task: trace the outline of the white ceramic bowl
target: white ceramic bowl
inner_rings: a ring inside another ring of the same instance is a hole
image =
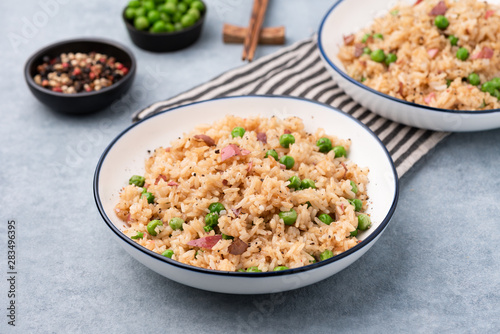
[[[441,131],[475,131],[491,129],[500,127],[500,109],[478,111],[457,111],[435,108],[404,101],[379,92],[360,83],[350,77],[345,71],[344,67],[337,56],[340,47],[344,42],[342,37],[356,32],[370,25],[374,18],[385,14],[398,2],[383,0],[339,0],[326,14],[320,26],[318,36],[318,44],[321,56],[334,79],[342,89],[360,104],[378,114],[389,119],[412,126]],[[401,4],[413,4],[416,0],[401,0]]]
[[[172,109],[150,117],[127,128],[106,148],[97,166],[94,179],[94,195],[97,206],[105,222],[121,246],[137,260],[158,273],[177,282],[210,291],[239,294],[252,294],[277,292],[289,290],[312,284],[328,277],[342,270],[359,258],[373,245],[387,226],[396,206],[398,195],[398,179],[393,163],[386,149],[377,137],[365,126],[351,116],[329,106],[307,100],[289,97],[271,96],[243,96],[211,100],[192,104]],[[351,249],[333,258],[300,268],[276,272],[256,273],[229,272],[209,270],[184,264],[159,255],[139,245],[122,233],[123,223],[115,214],[114,207],[118,201],[120,189],[126,185],[131,174],[144,174],[144,162],[147,157],[147,151],[163,146],[202,123],[208,124],[223,118],[227,114],[245,117],[257,116],[270,117],[274,115],[281,118],[299,116],[304,122],[306,129],[312,132],[321,126],[328,133],[353,140],[349,158],[362,167],[370,167],[368,191],[370,199],[370,212],[373,224],[371,228],[357,236],[363,241]]]

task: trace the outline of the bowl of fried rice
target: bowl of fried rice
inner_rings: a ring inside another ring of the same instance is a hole
[[[106,148],[97,166],[94,179],[94,194],[98,210],[115,239],[132,257],[163,276],[186,285],[210,291],[239,294],[271,293],[289,290],[315,283],[336,273],[353,263],[373,245],[387,226],[395,210],[398,197],[398,179],[391,157],[382,143],[365,125],[346,113],[323,104],[303,99],[277,96],[241,96],[204,101],[171,109],[145,119],[127,128]]]
[[[412,126],[441,131],[477,131],[500,127],[500,7],[493,1],[465,0],[461,1],[443,0],[408,0],[389,2],[382,0],[359,1],[355,0],[339,0],[328,12],[321,23],[318,35],[318,44],[321,56],[330,72],[341,88],[361,105],[386,118]]]

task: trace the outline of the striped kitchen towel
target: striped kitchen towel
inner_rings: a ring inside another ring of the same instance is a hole
[[[167,100],[158,102],[134,114],[134,121],[140,120],[148,116],[173,107],[198,101],[227,96],[253,94],[269,94],[297,96],[314,100],[328,104],[352,115],[364,123],[379,136],[393,158],[399,177],[403,175],[413,165],[449,133],[426,130],[411,127],[388,120],[373,113],[360,105],[344,92],[331,77],[320,58],[315,35],[241,67],[226,72],[210,81]]]

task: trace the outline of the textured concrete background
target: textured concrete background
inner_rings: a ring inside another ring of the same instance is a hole
[[[500,331],[499,307],[500,303],[500,211],[498,201],[500,193],[500,130],[474,133],[453,134],[419,162],[402,180],[399,206],[391,224],[379,241],[364,257],[342,272],[315,285],[278,295],[240,296],[217,294],[194,289],[159,276],[134,260],[114,241],[95,208],[92,192],[92,179],[96,163],[105,146],[130,123],[130,115],[137,109],[184,91],[240,64],[241,46],[221,44],[222,23],[247,24],[251,0],[208,0],[209,12],[202,39],[190,49],[170,54],[152,54],[136,48],[129,39],[119,15],[126,1],[58,0],[59,5],[43,15],[43,5],[53,0],[2,1],[0,7],[1,37],[0,42],[1,79],[0,164],[0,333],[275,333],[327,333],[462,332],[491,333]],[[139,62],[137,77],[132,91],[145,87],[152,79],[159,82],[119,114],[108,109],[96,114],[78,117],[57,114],[39,103],[29,92],[23,78],[23,65],[28,56],[41,47],[58,40],[82,36],[99,36],[117,40],[131,47]],[[309,36],[316,31],[322,17],[333,1],[272,0],[265,25],[286,25],[288,44]],[[7,325],[7,219],[17,220],[17,243],[16,328]],[[270,46],[258,48],[257,57],[270,53],[279,48]],[[37,23],[34,30],[25,27]]]

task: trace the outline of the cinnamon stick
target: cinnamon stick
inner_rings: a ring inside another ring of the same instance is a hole
[[[281,45],[285,43],[285,26],[280,26],[278,27],[272,27],[262,28],[260,32],[258,42],[259,44],[274,45]],[[239,44],[244,42],[245,38],[248,28],[228,24],[224,24],[223,29],[223,39],[224,43],[234,43]]]

